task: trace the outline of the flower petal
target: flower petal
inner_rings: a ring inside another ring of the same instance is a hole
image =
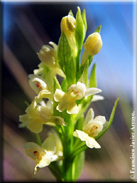
[[[96,148],[100,148],[101,147],[96,141],[94,138],[87,136],[89,135],[84,132],[79,130],[75,130],[77,131],[74,131],[73,135],[79,138],[80,138],[81,141],[85,141],[87,146],[90,148],[94,148],[92,147]]]
[[[86,140],[86,145],[90,148],[101,148],[101,147],[93,137],[89,137],[88,135],[88,138]]]
[[[49,165],[50,164],[52,160],[52,156],[49,156],[45,154],[45,156],[43,156],[41,160],[37,163],[34,169],[34,176],[37,172],[38,168],[42,168]]]
[[[73,132],[73,134],[76,138],[77,137],[81,139],[81,141],[86,141],[86,140],[88,136],[85,132],[78,130],[77,130]]]
[[[94,94],[102,92],[102,90],[97,88],[88,88],[85,93],[85,96],[89,96]]]
[[[43,123],[38,119],[34,119],[28,124],[27,128],[31,131],[35,133],[40,133],[42,131],[43,127]]]
[[[27,149],[25,151],[28,156],[35,160],[36,159],[34,153],[34,151],[41,151],[41,147],[37,144],[33,142],[28,142],[24,144],[24,148]]]
[[[87,125],[89,122],[93,120],[94,116],[94,112],[92,108],[90,108],[87,113],[86,117],[84,121],[83,127]]]
[[[66,78],[65,74],[63,72],[59,67],[59,66],[55,68],[55,70],[56,74],[57,74],[62,77],[65,78]]]
[[[44,106],[39,106],[37,110],[37,113],[39,117],[43,122],[44,124],[44,121],[48,122],[46,121],[52,117],[51,111],[48,107]]]
[[[93,121],[94,123],[94,121],[98,121],[102,123],[103,125],[106,121],[106,120],[105,116],[104,116],[98,115],[100,116],[96,116]]]
[[[103,126],[102,122],[93,120],[94,121],[89,122],[83,129],[83,131],[89,135],[90,137],[94,137],[98,135],[100,131],[101,132],[103,128]]]
[[[93,102],[101,100],[104,100],[104,97],[100,95],[94,95],[92,99],[92,103]]]
[[[57,102],[59,102],[64,95],[65,94],[62,90],[56,89],[54,96],[54,100]]]
[[[85,96],[86,88],[85,84],[80,82],[77,82],[77,84],[74,84],[70,86],[68,90],[70,91],[74,91],[72,92],[77,96],[77,100],[81,99]]]
[[[39,94],[35,97],[35,101],[36,100],[38,104],[39,101],[40,103],[43,98],[51,99],[52,101],[52,93],[47,90],[43,89],[45,90],[40,91]]]
[[[68,108],[68,106],[71,102],[72,100],[69,94],[67,93],[66,92],[60,100],[60,103],[58,105],[56,109],[61,112]]]
[[[48,90],[47,84],[45,82],[40,76],[34,74],[30,74],[28,77],[30,78],[29,83],[32,89],[38,94],[39,92],[40,91],[44,89],[47,89]]]
[[[46,140],[42,143],[42,147],[47,151],[45,152],[49,152],[51,156],[52,155],[55,153],[56,147],[55,139],[54,135],[49,135],[49,137],[45,139]]]
[[[69,106],[68,104],[67,113],[70,114],[75,114],[79,112],[79,111],[78,107],[75,102],[71,103]]]
[[[19,121],[23,123],[19,124],[19,127],[24,127],[28,125],[29,121],[29,115],[27,114],[23,114],[25,115],[20,115],[19,117]]]
[[[66,124],[63,118],[59,116],[53,116],[50,120],[50,122],[52,122],[58,125],[61,125],[66,126]]]

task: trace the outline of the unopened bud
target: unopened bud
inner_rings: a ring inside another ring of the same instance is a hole
[[[67,35],[73,34],[71,33],[74,32],[76,23],[76,20],[73,16],[69,15],[64,17],[63,17],[61,21],[61,32],[63,32]]]
[[[42,46],[42,47],[38,54],[39,59],[44,63],[45,63],[46,66],[50,67],[54,67],[56,63],[56,58],[57,60],[56,55],[56,49],[55,48],[48,45],[46,45]]]
[[[93,32],[95,33],[90,34],[86,40],[84,44],[84,46],[85,50],[91,54],[92,55],[96,55],[98,52],[99,54],[99,52],[101,48],[103,43],[102,44],[102,40],[100,34],[97,32]]]

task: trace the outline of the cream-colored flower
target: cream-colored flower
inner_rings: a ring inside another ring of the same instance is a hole
[[[35,133],[40,133],[42,131],[43,127],[44,124],[49,125],[53,125],[51,126],[58,125],[65,125],[64,119],[62,117],[58,116],[54,116],[52,112],[52,104],[49,108],[49,105],[40,105],[40,103],[38,104],[37,98],[36,96],[33,102],[28,106],[25,112],[27,113],[19,116],[19,121],[23,123],[18,126],[21,127],[25,127],[25,126],[31,131]]]
[[[101,35],[97,32],[93,32],[95,33],[90,34],[86,40],[84,44],[84,49],[85,49],[83,54],[82,57],[81,61],[81,65],[85,65],[84,64],[88,58],[89,56],[98,54],[103,44],[102,42]]]
[[[61,70],[59,65],[57,61],[57,45],[55,43],[51,42],[48,43],[53,46],[46,45],[42,46],[42,47],[38,54],[39,59],[48,67],[52,70],[55,71],[51,73],[55,75],[54,76],[57,74],[63,77],[65,77],[65,76],[62,70]]]
[[[50,92],[48,87],[46,83],[43,78],[39,76],[34,74],[31,74],[28,76],[30,80],[29,79],[29,83],[31,87],[37,94],[42,90],[46,90]]]
[[[78,107],[75,102],[77,101],[75,100],[79,100],[86,96],[93,95],[93,94],[101,92],[101,90],[97,88],[86,88],[85,84],[81,83],[82,82],[77,82],[77,84],[74,84],[69,87],[68,92],[68,93],[63,92],[62,90],[56,89],[54,96],[54,100],[59,103],[57,107],[57,111],[58,110],[61,112],[65,110],[66,109],[67,109],[67,113],[71,114],[78,113]]]
[[[29,142],[24,145],[24,146],[26,150],[26,154],[34,160],[35,160],[36,164],[34,170],[34,176],[37,172],[37,169],[40,168],[42,168],[48,166],[52,161],[56,161],[62,159],[62,154],[63,156],[62,149],[62,145],[58,135],[54,133],[51,133],[47,139],[43,142],[42,146],[40,146],[37,144],[33,142]]]
[[[74,131],[73,134],[76,137],[80,138],[81,141],[85,141],[87,146],[90,148],[99,148],[101,147],[94,138],[96,136],[103,130],[103,125],[106,121],[105,117],[103,116],[98,116],[94,118],[94,112],[92,108],[90,108],[88,112],[84,121],[83,127],[83,131],[79,130]]]

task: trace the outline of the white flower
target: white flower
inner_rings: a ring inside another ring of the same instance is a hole
[[[49,165],[52,161],[56,161],[62,159],[62,154],[63,156],[62,149],[62,145],[58,135],[55,133],[51,133],[47,139],[43,142],[42,146],[40,146],[37,144],[33,142],[29,142],[24,145],[24,146],[26,150],[26,154],[34,160],[35,160],[36,164],[34,170],[34,176],[37,172],[37,169],[40,168],[42,168]]]
[[[102,131],[103,127],[103,125],[106,121],[105,117],[103,116],[98,116],[94,118],[94,112],[92,108],[90,108],[88,112],[84,121],[83,127],[83,131],[79,130],[74,131],[73,134],[76,137],[80,138],[81,141],[85,141],[87,146],[90,148],[96,147],[94,148],[99,148],[101,147],[94,138],[96,136]]]
[[[78,107],[75,102],[77,100],[83,99],[81,98],[85,97],[97,93],[101,92],[101,90],[97,88],[86,88],[85,84],[81,83],[82,82],[77,82],[77,84],[74,84],[69,87],[68,92],[68,93],[63,92],[62,90],[56,89],[54,96],[54,100],[59,103],[57,107],[57,111],[58,110],[61,112],[65,110],[66,109],[67,109],[67,113],[71,114],[78,113],[79,109],[78,111]]]

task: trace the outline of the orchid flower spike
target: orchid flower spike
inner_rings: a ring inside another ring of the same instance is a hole
[[[79,138],[81,141],[85,141],[87,146],[90,148],[101,148],[101,147],[94,138],[95,137],[100,133],[98,132],[101,132],[103,128],[103,124],[106,122],[106,118],[103,116],[98,116],[94,118],[94,112],[92,108],[90,108],[88,112],[84,121],[83,127],[83,131],[79,130],[75,130],[73,133],[74,136]]]

